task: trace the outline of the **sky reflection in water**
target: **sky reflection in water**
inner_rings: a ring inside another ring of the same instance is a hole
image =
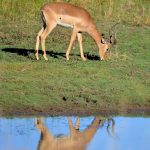
[[[98,129],[96,129],[96,132],[89,143],[87,147],[87,150],[149,150],[150,148],[150,118],[145,118],[139,117],[135,118],[125,117],[114,117],[115,125],[115,134],[111,134],[113,133],[111,131],[108,135],[107,128],[108,123],[106,121],[103,126],[104,127],[98,127]],[[0,150],[37,150],[38,145],[40,137],[40,133],[36,127],[34,125],[34,118],[11,118],[13,119],[0,118]],[[68,118],[66,117],[46,117],[48,118],[44,118],[44,125],[46,126],[53,136],[58,137],[64,136],[68,136],[70,133],[69,125],[68,124]],[[83,131],[89,127],[92,123],[94,119],[94,117],[81,117],[80,120],[80,126],[79,131]],[[72,123],[73,121],[74,126],[77,119],[77,117],[71,117]]]

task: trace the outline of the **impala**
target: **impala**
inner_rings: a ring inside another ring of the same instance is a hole
[[[95,134],[98,129],[98,128],[101,124],[101,121],[97,118],[95,118],[88,128],[87,127],[84,131],[80,131],[79,129],[80,125],[80,118],[78,118],[75,124],[75,128],[72,122],[70,117],[68,117],[68,122],[70,131],[70,135],[66,136],[56,137],[55,138],[52,134],[44,124],[44,122],[43,118],[37,119],[36,117],[35,120],[35,125],[37,129],[41,132],[41,136],[38,147],[38,150],[85,150],[87,146],[87,145],[93,138]]]
[[[40,39],[43,53],[43,56],[45,60],[49,60],[48,59],[46,55],[45,44],[45,40],[49,33],[58,25],[64,26],[66,27],[70,27],[73,29],[69,45],[66,52],[66,60],[69,60],[69,54],[71,50],[73,44],[77,36],[77,38],[79,43],[80,51],[81,58],[85,61],[86,59],[84,56],[83,48],[82,43],[82,32],[87,32],[95,41],[98,47],[99,51],[100,59],[103,60],[106,58],[106,54],[112,43],[112,35],[110,35],[110,37],[109,41],[106,41],[102,33],[98,31],[96,25],[94,21],[88,12],[83,8],[66,3],[49,3],[44,5],[41,9],[41,13],[42,21],[43,25],[41,30],[38,33],[36,39],[36,47],[35,51],[36,51],[35,55],[37,60],[39,60],[38,52]]]

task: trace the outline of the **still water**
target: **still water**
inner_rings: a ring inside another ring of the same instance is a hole
[[[62,116],[60,117],[30,118],[0,118],[0,150],[150,150],[150,118],[136,117],[120,117],[106,118],[96,117],[96,118],[92,116],[88,117],[66,117]]]

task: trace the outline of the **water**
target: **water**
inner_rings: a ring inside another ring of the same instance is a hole
[[[150,150],[150,118],[134,117],[114,117],[109,119],[107,118],[98,118],[94,119],[91,115],[90,117],[81,117],[80,119],[76,117],[70,117],[70,127],[68,121],[68,117],[48,117],[43,119],[43,121],[39,119],[29,118],[0,118],[0,150],[38,150],[38,144],[39,146],[39,150],[56,150],[54,149],[61,150],[95,150]],[[39,131],[43,132],[43,139],[40,140],[41,133]],[[46,144],[48,146],[42,149],[42,144]],[[70,128],[72,132],[70,136]],[[77,118],[78,120],[76,124]]]

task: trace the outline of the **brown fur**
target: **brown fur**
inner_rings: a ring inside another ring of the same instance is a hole
[[[43,55],[45,60],[48,60],[46,56],[45,45],[45,40],[49,33],[59,24],[69,25],[69,26],[73,27],[73,31],[71,37],[69,45],[67,49],[66,56],[66,60],[69,60],[69,55],[73,44],[77,36],[79,42],[81,58],[85,61],[86,59],[84,56],[84,54],[82,44],[82,32],[86,32],[94,39],[97,44],[99,50],[99,54],[102,61],[103,59],[104,61],[107,50],[110,46],[110,43],[101,43],[101,41],[103,37],[101,36],[102,34],[98,31],[93,19],[92,18],[88,12],[84,9],[80,7],[75,6],[71,4],[63,3],[47,3],[49,4],[45,4],[41,9],[43,15],[45,22],[44,22],[46,26],[41,29],[37,35],[36,42],[36,56],[37,60],[39,60],[38,53],[40,37],[41,37],[41,41],[42,49],[44,54]]]
[[[35,120],[35,126],[40,130],[41,134],[41,138],[39,142],[38,150],[85,150],[87,145],[92,139],[96,132],[99,126],[99,122],[100,123],[98,118],[95,118],[91,124],[88,128],[81,132],[79,130],[80,122],[80,118],[77,119],[75,127],[74,127],[72,122],[69,116],[68,118],[68,122],[70,130],[70,135],[68,136],[64,136],[57,138],[53,137],[53,136],[48,130],[44,124],[44,122],[42,118],[41,117],[39,121],[36,117]]]

